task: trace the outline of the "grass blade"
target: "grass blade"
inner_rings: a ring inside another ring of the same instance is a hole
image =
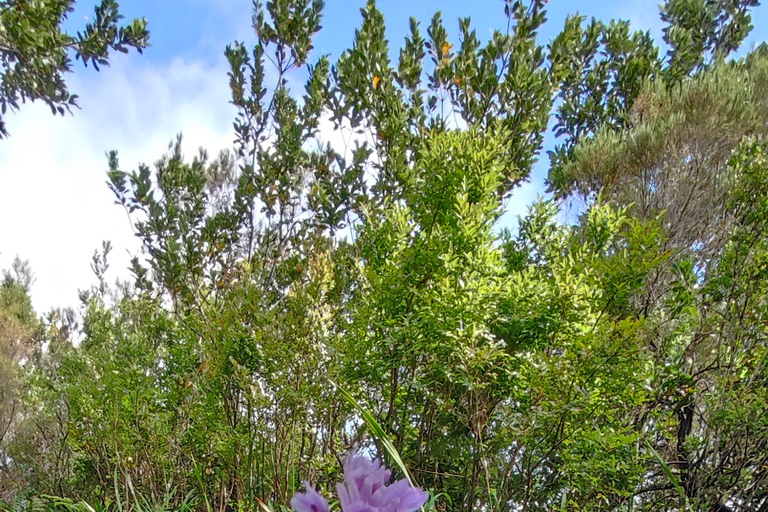
[[[359,411],[367,425],[378,439],[389,456],[403,473],[411,485],[415,487],[417,486],[413,478],[401,458],[395,447],[384,430],[369,411],[365,408],[346,390],[334,382],[333,380],[329,379],[331,383],[340,393],[347,402]]]
[[[666,461],[661,456],[651,445],[646,439],[646,446],[652,454],[656,460],[661,466],[663,471],[683,500],[687,503],[687,497],[683,488],[682,487],[679,477],[674,473]]]

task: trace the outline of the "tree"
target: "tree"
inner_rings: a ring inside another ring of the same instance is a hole
[[[25,393],[23,365],[31,357],[35,347],[35,338],[40,332],[40,326],[32,308],[29,296],[29,289],[32,279],[28,264],[16,258],[10,271],[3,271],[3,279],[0,285],[0,474],[4,475],[2,479],[4,484],[7,478],[9,488],[13,480],[10,475],[12,471],[9,448],[21,426],[24,410],[24,397]],[[8,491],[3,484],[0,488],[0,496],[4,497]]]
[[[661,82],[671,86],[727,57],[740,46],[752,28],[750,9],[760,4],[758,0],[666,0],[661,6],[661,16],[664,23],[664,41],[669,47],[665,60],[648,32],[630,33],[628,21],[613,21],[608,24],[594,19],[585,27],[581,27],[585,17],[577,16],[567,19],[565,31],[571,33],[575,44],[566,49],[564,56],[573,72],[565,76],[558,94],[560,103],[555,114],[555,133],[563,141],[550,153],[549,188],[557,197],[569,197],[572,184],[562,173],[574,147],[592,137],[599,131],[620,131],[626,127],[635,102],[647,80]]]
[[[571,149],[569,161],[558,169],[558,183],[591,200],[599,199],[627,209],[636,219],[661,219],[665,261],[654,270],[631,301],[645,320],[642,337],[653,358],[648,387],[654,398],[643,406],[641,425],[652,433],[648,441],[660,455],[661,466],[638,491],[639,506],[653,509],[654,503],[676,501],[679,507],[718,511],[745,509],[759,510],[766,505],[766,474],[761,462],[766,456],[764,422],[756,417],[766,412],[764,392],[752,386],[764,380],[765,326],[762,266],[765,256],[762,232],[764,197],[766,108],[766,49],[761,45],[745,59],[731,62],[719,59],[679,82],[647,80],[620,130],[606,125]],[[665,463],[671,470],[661,471]]]
[[[77,106],[77,95],[69,92],[63,75],[72,71],[71,53],[87,67],[89,63],[98,71],[100,66],[108,66],[110,50],[125,53],[132,47],[140,52],[148,46],[149,35],[145,20],[136,19],[129,25],[119,26],[121,17],[116,0],[103,0],[95,9],[94,18],[82,31],[72,35],[62,30],[62,25],[74,8],[74,0],[9,0],[0,2],[0,98],[0,138],[9,136],[2,117],[9,109],[18,111],[20,104],[29,101],[42,101],[50,107],[53,114],[63,114]]]

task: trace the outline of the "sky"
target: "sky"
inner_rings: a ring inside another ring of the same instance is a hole
[[[118,150],[122,170],[131,171],[141,163],[151,164],[159,158],[178,133],[183,133],[185,154],[192,156],[202,146],[212,154],[232,146],[234,110],[230,103],[224,46],[236,40],[252,45],[251,0],[131,0],[120,7],[127,18],[145,17],[149,23],[151,47],[142,54],[115,55],[110,66],[97,73],[76,63],[75,73],[66,76],[71,92],[78,94],[81,108],[72,115],[53,117],[45,104],[28,104],[4,119],[12,137],[0,141],[0,269],[8,268],[16,255],[29,261],[36,277],[31,292],[34,306],[40,314],[53,307],[78,306],[78,291],[96,283],[89,262],[104,239],[113,242],[108,278],[128,278],[127,263],[140,249],[125,211],[118,206],[106,185],[107,151]],[[410,15],[427,24],[436,10],[440,10],[449,33],[457,33],[459,17],[470,16],[480,38],[505,23],[502,0],[379,0],[378,5],[385,15],[390,46],[398,48],[406,34]],[[655,40],[661,40],[661,22],[658,15],[658,0],[549,0],[548,22],[540,32],[541,41],[548,42],[561,28],[566,15],[577,12],[605,20],[618,18],[629,20],[634,29],[650,30]],[[314,56],[329,54],[332,62],[351,44],[365,0],[326,0],[321,32],[316,36]],[[545,191],[546,157],[535,168],[530,181],[518,189],[507,206],[506,223],[525,213],[527,206]],[[768,39],[768,5],[753,10],[754,29],[745,46]],[[83,26],[96,1],[80,0],[67,25],[76,29]],[[545,141],[545,149],[554,143],[550,136]]]

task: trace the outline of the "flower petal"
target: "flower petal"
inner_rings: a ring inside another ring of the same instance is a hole
[[[407,480],[403,479],[392,484],[386,488],[386,495],[383,501],[387,504],[391,504],[396,503],[395,512],[412,512],[420,508],[427,500],[429,496],[428,492],[424,491],[416,487],[412,487]]]
[[[296,512],[329,512],[329,506],[326,500],[313,488],[305,481],[306,493],[296,493],[291,501],[291,505]]]

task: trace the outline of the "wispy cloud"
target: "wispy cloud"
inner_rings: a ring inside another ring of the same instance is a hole
[[[54,306],[77,306],[77,290],[87,288],[94,280],[90,268],[90,258],[103,240],[111,240],[115,249],[111,259],[112,277],[126,277],[128,260],[139,250],[125,213],[115,202],[106,185],[106,152],[117,148],[123,170],[132,170],[141,162],[151,164],[163,154],[176,134],[183,131],[185,153],[192,155],[200,145],[214,152],[231,145],[233,109],[228,104],[229,94],[225,67],[209,67],[193,62],[174,61],[163,66],[147,65],[126,58],[97,75],[86,71],[71,81],[72,90],[80,94],[82,110],[71,116],[53,118],[45,105],[27,105],[17,114],[6,117],[12,137],[0,143],[0,267],[7,268],[15,255],[29,259],[37,279],[32,291],[33,303],[40,312]]]

